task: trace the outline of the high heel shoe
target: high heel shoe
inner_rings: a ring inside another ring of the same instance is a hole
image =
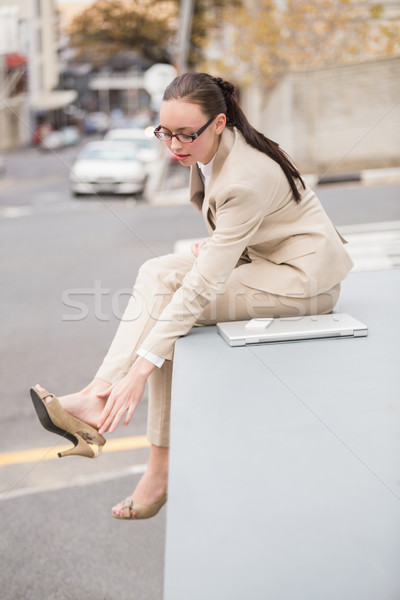
[[[153,503],[149,505],[144,505],[133,501],[131,496],[127,497],[122,503],[122,516],[117,515],[113,511],[112,513],[115,518],[122,519],[129,519],[133,520],[150,518],[156,515],[162,507],[167,501],[167,492],[165,492],[158,500]],[[134,517],[130,514],[133,509],[136,512]]]
[[[35,388],[31,388],[30,392],[34,407],[41,423],[43,427],[49,431],[66,438],[72,442],[74,446],[65,451],[57,453],[59,457],[78,455],[93,458],[100,454],[106,441],[104,437],[98,433],[96,429],[71,415],[63,409],[57,397],[45,390],[40,391]],[[52,397],[47,403],[43,400],[48,397]],[[93,448],[97,445],[97,449]]]

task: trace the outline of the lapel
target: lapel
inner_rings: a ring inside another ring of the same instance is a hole
[[[213,165],[211,177],[206,194],[204,192],[204,186],[197,165],[191,166],[190,187],[190,201],[198,210],[202,212],[208,228],[212,230],[215,228],[215,201],[214,199],[219,187],[219,175],[228,156],[234,144],[237,137],[236,131],[226,127],[221,135],[220,141]]]
[[[204,197],[204,186],[196,163],[195,165],[191,167],[190,178],[190,202],[194,205],[197,210],[201,211]]]

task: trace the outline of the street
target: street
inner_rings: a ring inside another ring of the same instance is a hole
[[[111,517],[110,506],[130,494],[146,463],[148,450],[145,443],[147,397],[143,399],[129,426],[119,428],[112,438],[121,438],[121,444],[94,461],[78,458],[60,460],[47,457],[48,448],[58,443],[57,438],[40,427],[29,397],[29,388],[39,383],[58,396],[84,388],[94,375],[112,339],[140,265],[146,260],[173,251],[175,240],[207,236],[201,216],[188,203],[165,206],[130,198],[97,198],[73,199],[68,188],[68,172],[78,148],[47,154],[31,148],[7,155],[7,172],[0,182],[0,225],[2,310],[1,349],[2,378],[0,459],[2,500],[0,546],[2,554],[1,599],[26,598],[30,600],[56,599],[161,600],[166,509],[155,519],[140,523],[118,522]],[[400,184],[368,186],[352,183],[320,187],[318,195],[336,226],[349,226],[400,221]]]

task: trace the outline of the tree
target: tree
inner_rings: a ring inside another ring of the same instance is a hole
[[[68,32],[71,37],[71,45],[77,53],[77,58],[91,63],[96,67],[104,66],[113,55],[126,51],[135,51],[152,63],[157,62],[171,62],[171,45],[174,39],[177,19],[177,0],[132,0],[128,2],[121,0],[98,0],[73,19]]]
[[[372,57],[400,54],[400,22],[385,22],[381,20],[382,10],[380,6],[354,0],[243,0],[238,8],[232,11],[230,7],[225,7],[224,34],[217,28],[207,42],[210,47],[220,46],[220,56],[207,61],[203,67],[231,78],[233,70],[236,83],[247,83],[257,81],[271,86],[280,75],[290,70],[332,65],[343,63],[362,61]]]
[[[198,66],[203,64],[204,60],[204,52],[210,30],[214,31],[219,29],[224,18],[228,16],[228,12],[237,9],[240,5],[240,0],[193,0],[193,17],[188,62],[189,66],[194,69]]]

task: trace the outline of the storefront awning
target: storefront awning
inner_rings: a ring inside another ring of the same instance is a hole
[[[35,111],[46,111],[59,109],[70,104],[76,100],[77,96],[77,92],[74,90],[58,90],[54,91],[44,92],[34,95],[31,104],[31,108]]]
[[[25,56],[17,53],[11,53],[5,55],[5,61],[6,67],[7,69],[11,69],[26,65],[27,61]]]

